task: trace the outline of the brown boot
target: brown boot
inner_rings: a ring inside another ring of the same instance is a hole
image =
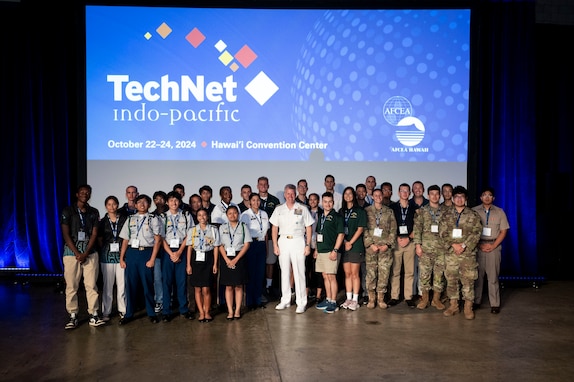
[[[423,291],[422,297],[420,301],[417,305],[417,308],[421,310],[423,310],[427,308],[429,303],[429,291]]]
[[[431,304],[433,306],[437,309],[439,310],[443,310],[445,309],[445,305],[442,302],[440,298],[440,292],[438,291],[433,291],[433,298]]]
[[[446,316],[453,316],[460,312],[459,311],[458,300],[456,299],[451,299],[449,308],[442,313]]]
[[[375,307],[375,291],[368,291],[368,301],[367,308],[370,309],[374,309]]]
[[[465,318],[469,320],[473,320],[475,317],[475,315],[473,309],[473,301],[465,300],[464,311]]]
[[[377,301],[379,308],[384,309],[385,309],[388,307],[386,303],[384,301],[384,292],[377,292]]]

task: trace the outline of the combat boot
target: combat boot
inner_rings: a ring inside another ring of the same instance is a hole
[[[417,308],[421,310],[423,310],[427,308],[428,307],[429,299],[429,291],[423,291],[421,301],[417,304]]]
[[[445,309],[445,305],[442,302],[440,298],[440,292],[436,291],[433,291],[433,298],[431,304],[433,306],[437,309],[439,310],[443,310]]]
[[[368,301],[367,308],[370,309],[374,309],[375,307],[375,291],[368,291]]]
[[[377,292],[377,301],[379,308],[384,309],[385,309],[388,307],[386,303],[384,301],[384,292]]]
[[[475,315],[473,309],[473,302],[468,300],[465,300],[464,308],[464,312],[465,318],[469,320],[473,320],[475,317]]]
[[[449,308],[443,312],[443,315],[448,316],[453,316],[460,312],[459,311],[458,300],[456,299],[451,299]]]

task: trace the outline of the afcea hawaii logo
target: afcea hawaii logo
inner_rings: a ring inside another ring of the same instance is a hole
[[[396,152],[428,152],[428,148],[414,148],[425,138],[425,127],[422,121],[413,115],[413,109],[409,100],[401,96],[393,96],[385,102],[383,110],[384,117],[387,122],[397,128],[394,135],[397,141],[401,143],[404,147],[390,147],[391,151]]]

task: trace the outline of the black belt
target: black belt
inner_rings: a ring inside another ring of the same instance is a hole
[[[496,241],[496,239],[486,240],[482,240],[481,238],[480,243],[492,243]]]
[[[149,249],[153,249],[153,247],[145,247],[141,246],[136,249],[139,251],[144,251]],[[132,248],[135,249],[137,248]]]

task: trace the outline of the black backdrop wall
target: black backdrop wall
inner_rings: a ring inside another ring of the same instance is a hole
[[[491,185],[497,190],[496,203],[507,211],[512,230],[504,243],[502,273],[509,276],[539,276],[571,279],[572,260],[566,242],[568,226],[562,222],[572,215],[572,168],[574,150],[570,149],[572,133],[568,110],[573,105],[571,64],[560,50],[553,48],[556,42],[565,44],[574,38],[572,27],[535,24],[534,1],[493,1],[450,2],[458,6],[471,5],[474,46],[472,51],[471,84],[469,190],[471,194],[469,204],[478,204],[477,192],[482,186]],[[24,0],[19,3],[0,2],[0,124],[2,135],[1,165],[2,192],[1,205],[0,268],[15,269],[28,265],[31,273],[61,274],[61,257],[62,243],[58,220],[60,211],[73,197],[76,185],[85,182],[85,144],[83,70],[83,1],[65,8],[45,2]],[[348,7],[368,6],[368,2],[349,2]],[[401,1],[400,7],[416,6],[417,2]],[[333,7],[345,7],[345,1],[338,1]],[[437,6],[448,6],[449,2],[437,2]],[[298,2],[310,6],[314,2]],[[250,2],[235,2],[244,6]],[[425,1],[426,8],[434,5]]]

